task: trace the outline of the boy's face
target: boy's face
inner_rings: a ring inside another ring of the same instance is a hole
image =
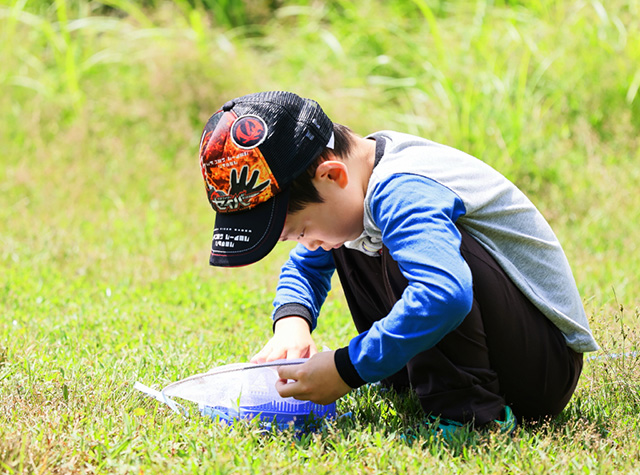
[[[364,195],[363,190],[348,180],[348,176],[327,173],[324,177],[316,175],[313,181],[320,195],[325,201],[321,203],[311,203],[301,210],[292,214],[288,214],[280,240],[285,241],[296,240],[309,250],[315,250],[320,247],[327,251],[341,246],[347,241],[354,240],[360,236],[363,230],[363,217]]]

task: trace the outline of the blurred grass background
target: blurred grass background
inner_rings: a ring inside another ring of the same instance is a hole
[[[204,121],[228,99],[257,90],[284,89],[318,100],[332,119],[362,134],[385,128],[409,132],[462,149],[491,164],[523,189],[548,219],[565,247],[595,333],[606,353],[636,349],[640,300],[639,195],[640,67],[640,1],[632,0],[593,1],[441,0],[173,0],[0,0],[0,419],[0,468],[8,473],[143,473],[169,462],[150,453],[172,453],[164,443],[185,432],[178,473],[189,473],[190,462],[222,472],[293,471],[279,460],[311,449],[309,444],[274,450],[279,455],[248,462],[198,449],[215,428],[181,425],[165,412],[148,412],[139,420],[130,415],[143,404],[131,390],[133,380],[163,384],[215,365],[246,359],[268,339],[270,301],[279,269],[288,249],[284,244],[257,265],[231,271],[207,266],[214,215],[206,201],[197,158],[197,148]],[[465,461],[509,472],[523,462],[547,470],[560,458],[576,461],[576,469],[629,470],[625,456],[637,452],[638,373],[634,362],[620,361],[588,366],[576,401],[566,412],[601,436],[619,430],[618,447],[588,429],[552,428],[549,433],[525,432],[526,448],[502,441],[498,452],[508,463],[468,447],[430,449],[437,467],[459,467],[459,451],[472,450]],[[408,447],[390,443],[379,413],[356,418],[356,424],[375,424],[367,440],[353,434],[313,442],[332,446],[313,467],[321,472],[341,467],[339,453],[350,444],[363,450],[341,454],[359,472],[367,454],[379,463],[386,444],[393,445],[390,467],[404,459],[408,471],[421,472]],[[339,289],[328,300],[317,336],[321,345],[342,346],[353,333]],[[264,450],[264,444],[240,433],[229,441]],[[547,442],[560,437],[560,457]]]

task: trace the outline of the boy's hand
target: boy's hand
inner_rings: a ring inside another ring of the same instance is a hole
[[[252,363],[262,363],[282,359],[309,358],[318,352],[310,333],[309,325],[305,318],[294,316],[279,319],[276,323],[273,336],[260,352],[253,356],[250,361]]]
[[[276,388],[282,397],[293,397],[300,400],[309,400],[315,403],[324,405],[329,404],[348,393],[351,389],[340,377],[334,362],[334,351],[324,351],[316,354],[308,361],[301,365],[283,366],[278,367],[278,373],[281,379],[276,384]],[[288,383],[287,380],[295,380]]]

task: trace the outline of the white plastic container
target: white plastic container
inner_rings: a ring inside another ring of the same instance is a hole
[[[296,430],[308,430],[316,428],[324,418],[334,418],[336,414],[336,404],[322,405],[290,398],[282,398],[274,387],[279,377],[277,371],[277,366],[301,364],[307,359],[282,360],[261,364],[244,363],[227,365],[215,368],[205,374],[198,374],[166,386],[161,392],[154,392],[138,383],[136,387],[168,405],[176,412],[186,412],[171,398],[180,398],[197,403],[202,414],[225,422],[231,426],[238,419],[252,420],[257,417],[266,428],[271,428],[274,424],[281,429],[293,426]]]

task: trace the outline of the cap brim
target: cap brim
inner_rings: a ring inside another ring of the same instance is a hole
[[[235,213],[217,213],[215,222],[210,259],[210,264],[214,266],[227,267],[235,267],[247,265],[254,263],[266,256],[277,243],[284,227],[288,206],[289,190],[285,189],[269,200],[247,211]]]

